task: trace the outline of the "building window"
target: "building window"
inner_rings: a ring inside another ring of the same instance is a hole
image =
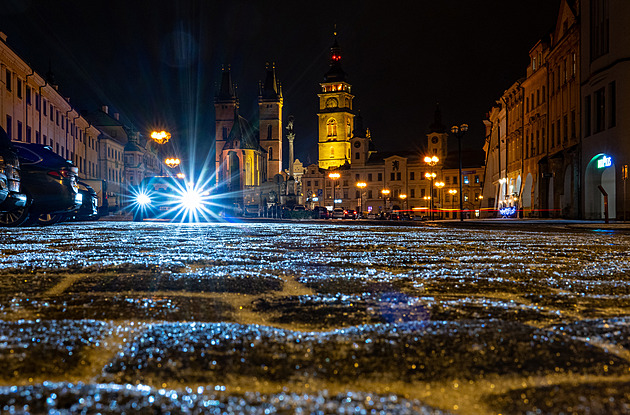
[[[469,180],[468,175],[464,175],[463,178],[463,184],[467,184],[467,185],[469,184]]]
[[[272,125],[268,125],[267,130],[267,139],[270,140],[272,139]]]
[[[316,180],[314,181],[314,185],[316,188],[319,187],[319,182],[320,181]]]
[[[609,84],[609,109],[608,116],[609,114],[608,125],[610,128],[616,126],[616,82],[614,81]]]
[[[330,137],[336,137],[337,135],[337,124],[336,120],[332,118],[328,120],[327,125],[327,136]]]
[[[373,180],[373,176],[372,173],[368,173],[368,177],[367,181],[370,182],[374,181]]]
[[[26,90],[25,91],[26,95],[25,96],[27,105],[31,105],[31,88],[28,86],[26,86]]]
[[[10,115],[6,115],[6,131],[9,138],[10,139],[12,139],[12,118]]]
[[[410,172],[410,180],[415,180],[415,172]]]
[[[360,159],[360,154],[359,152],[355,152],[355,159],[358,160]]]
[[[268,159],[269,161],[273,160],[273,147],[269,147],[268,150]]]
[[[453,184],[456,185],[458,184],[458,178],[457,176],[453,176]]]
[[[383,175],[382,173],[378,173],[378,180],[376,180],[380,182],[383,181]]]
[[[426,190],[425,188],[421,188],[420,197],[423,198],[426,196]]]
[[[474,183],[476,184],[480,184],[480,177],[477,175],[475,175],[474,178]]]
[[[591,134],[592,112],[591,96],[589,95],[585,97],[584,112],[584,136],[586,137],[590,135]]]
[[[401,172],[397,172],[396,175],[396,180],[400,181],[401,179]]]
[[[591,0],[590,5],[590,42],[591,62],[601,56],[605,55],[609,50],[609,0]]]
[[[21,121],[17,121],[17,140],[22,141],[22,123]]]
[[[604,123],[605,119],[605,88],[601,88],[595,92],[595,132],[603,131],[605,127]]]
[[[31,142],[32,136],[32,131],[31,127],[27,125],[26,130],[26,142],[29,143]]]
[[[575,138],[576,136],[576,114],[575,110],[572,110],[571,113],[571,124],[570,126],[571,130],[570,134],[571,138]]]
[[[395,180],[395,173],[393,172],[391,172],[390,176],[390,180],[393,181]]]
[[[5,86],[7,91],[12,91],[12,74],[10,70],[6,68],[5,73]]]
[[[368,190],[368,199],[372,199],[373,198],[373,194],[372,190]]]
[[[23,96],[22,91],[23,87],[22,86],[22,80],[19,78],[18,77],[16,82],[17,84],[17,97],[20,99],[22,99]]]
[[[347,137],[351,137],[351,126],[349,120],[347,123]]]

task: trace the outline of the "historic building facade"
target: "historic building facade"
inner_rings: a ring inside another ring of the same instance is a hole
[[[582,216],[580,210],[581,185],[580,164],[581,138],[580,129],[580,23],[578,2],[562,0],[555,27],[548,37],[536,43],[529,53],[529,64],[524,78],[514,83],[497,102],[497,106],[491,110],[486,121],[487,131],[486,147],[489,175],[496,190],[495,208],[499,210],[503,206],[515,206],[523,217],[557,217],[578,218]],[[485,195],[493,193],[486,188]]]
[[[630,2],[623,0],[583,0],[580,5],[581,15],[581,51],[578,61],[581,77],[582,130],[581,159],[580,169],[583,179],[582,210],[585,219],[601,219],[605,217],[605,198],[608,202],[608,217],[627,220],[630,216],[630,200],[627,187],[628,181],[627,171],[630,160],[630,38],[628,34],[628,23],[630,19]]]

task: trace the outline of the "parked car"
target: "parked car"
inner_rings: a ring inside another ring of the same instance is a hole
[[[79,191],[77,181],[78,168],[70,161],[54,153],[51,147],[39,144],[25,143],[14,143],[19,159],[21,168],[23,189],[29,201],[24,209],[28,211],[29,222],[41,225],[50,225],[65,219],[67,214],[79,208],[82,202],[82,195]]]
[[[243,214],[244,217],[259,217],[260,215],[260,208],[258,204],[253,204],[251,205],[247,205],[244,207]]]
[[[345,213],[344,209],[340,207],[337,207],[333,209],[331,217],[334,219],[343,219],[345,215]]]
[[[173,176],[157,176],[143,179],[139,186],[133,190],[135,200],[132,206],[134,213],[134,221],[141,221],[148,219],[175,220],[185,222],[208,220],[212,215],[207,207],[207,200],[210,192],[195,187],[187,183],[185,179]],[[241,215],[242,209],[235,204],[235,214]]]
[[[305,206],[303,205],[296,205],[293,207],[293,211],[305,211],[307,210]]]
[[[4,129],[0,128],[0,226],[18,226],[24,223],[28,218],[28,210],[25,209],[27,202],[27,197],[21,188],[21,176],[19,159],[16,150]]]
[[[344,218],[347,219],[357,219],[357,213],[356,211],[351,209],[348,209],[344,211]]]
[[[84,221],[98,220],[100,216],[98,202],[99,204],[99,199],[95,190],[83,181],[78,181],[79,191],[82,195],[82,204],[76,211],[72,212],[67,215],[67,220]]]
[[[92,188],[96,193],[98,201],[98,211],[99,217],[108,216],[109,214],[108,186],[108,182],[106,180],[96,179],[81,179],[81,181]]]
[[[329,217],[329,212],[327,208],[322,206],[315,206],[313,209],[313,215],[312,213],[313,218],[318,219],[328,219]]]

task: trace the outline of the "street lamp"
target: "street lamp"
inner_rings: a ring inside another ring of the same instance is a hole
[[[333,181],[332,186],[333,184],[333,213],[335,208],[336,194],[336,180],[337,180],[341,177],[340,173],[336,172],[333,172],[328,175],[328,177]]]
[[[384,198],[385,202],[385,211],[387,211],[387,202],[390,192],[390,190],[388,189],[382,189],[381,192]]]
[[[460,190],[459,188],[460,198],[460,221],[463,221],[463,200],[462,193],[463,195],[462,180],[462,152],[461,139],[468,130],[468,124],[461,124],[461,126],[452,126],[451,131],[456,137],[458,140],[459,164],[459,184]]]
[[[433,182],[436,176],[436,175],[433,171],[433,167],[439,162],[439,158],[436,156],[427,156],[424,158],[424,162],[428,164],[431,168],[431,173],[426,173],[424,177],[432,179],[431,180],[431,188],[430,192],[431,200],[431,207],[430,211],[431,219],[432,221],[434,219],[433,204]]]
[[[362,217],[363,213],[363,204],[362,202],[363,198],[364,190],[367,185],[367,183],[365,182],[357,182],[356,185],[360,190],[359,207],[360,211],[359,213]]]
[[[453,210],[454,200],[455,195],[459,192],[455,189],[449,189],[448,191],[452,198],[451,206],[451,210]]]
[[[179,166],[180,162],[181,162],[180,159],[176,158],[168,158],[164,161],[166,165],[171,168],[175,168],[175,167]]]
[[[405,194],[400,194],[399,197],[400,200],[403,205],[403,211],[407,212],[405,211],[407,210],[405,204],[407,197],[407,195]]]
[[[163,130],[161,131],[153,131],[150,136],[156,143],[160,144],[164,144],[169,141],[171,137],[170,133]]]
[[[442,199],[441,194],[441,190],[445,185],[445,183],[441,181],[435,183],[435,186],[438,190],[438,204],[439,202],[441,207]],[[442,219],[442,214],[443,210],[441,208],[440,210],[440,219]]]

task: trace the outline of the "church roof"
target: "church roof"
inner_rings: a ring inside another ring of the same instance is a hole
[[[436,107],[434,115],[434,120],[432,124],[430,125],[429,129],[429,133],[444,133],[447,131],[446,128],[442,122],[442,116],[441,111],[439,107],[439,104],[436,104]]]
[[[279,100],[282,96],[282,92],[280,84],[277,80],[275,70],[275,65],[271,65],[267,64],[267,68],[265,81],[261,85],[259,94],[262,99],[269,100]]]
[[[253,127],[246,119],[238,114],[238,110],[235,110],[234,124],[228,136],[224,149],[244,149],[261,150],[258,139],[258,130]]]
[[[237,98],[234,86],[231,75],[230,66],[228,69],[222,68],[222,74],[221,83],[216,95],[215,100],[217,101],[230,100],[234,100]]]

